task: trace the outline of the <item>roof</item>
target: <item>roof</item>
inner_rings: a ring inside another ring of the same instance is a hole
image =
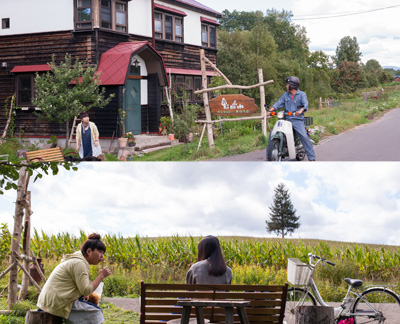
[[[48,64],[43,64],[41,65],[28,65],[14,66],[14,67],[11,71],[11,73],[15,73],[40,72],[51,71],[51,69]]]
[[[159,81],[162,86],[166,85],[168,82],[166,75],[164,61],[161,55],[146,41],[136,41],[134,42],[122,42],[102,54],[97,72],[101,73],[99,79],[102,85],[124,85],[126,78],[131,58],[134,55],[140,55],[142,59],[146,62],[146,67],[149,74],[153,73],[157,73],[159,77]]]
[[[218,17],[222,17],[222,14],[219,12],[206,6],[195,0],[173,0],[172,3],[179,3],[196,8],[211,14],[212,15]],[[166,2],[171,2],[167,0],[166,0]]]

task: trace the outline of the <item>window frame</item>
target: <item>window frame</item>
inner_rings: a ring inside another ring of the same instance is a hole
[[[2,29],[10,29],[10,18],[2,18]]]
[[[35,93],[35,89],[34,82],[35,74],[31,73],[18,73],[16,76],[16,92],[17,96],[16,100],[16,104],[21,107],[33,107],[32,100],[34,97]],[[21,90],[20,83],[20,81],[22,77],[27,78],[25,77],[30,77],[31,87],[30,91],[25,89]],[[21,94],[22,92],[26,92],[26,93],[30,92],[30,102],[21,102]]]
[[[99,18],[100,29],[111,30],[113,30],[113,1],[111,0],[100,0],[99,3],[99,14],[100,20]],[[110,16],[110,20],[107,20],[103,19],[103,10],[107,10],[110,12],[104,13]],[[103,6],[103,1],[107,1],[109,4],[109,6]],[[108,24],[109,24],[109,27],[105,26],[103,26],[103,23]]]
[[[155,30],[155,36],[156,40],[160,40],[172,42],[179,43],[179,44],[184,43],[184,16],[176,14],[169,12],[165,12],[159,9],[154,9],[154,24],[157,21],[161,22],[161,32]],[[171,23],[172,39],[167,39],[166,16],[171,17]],[[177,36],[176,29],[177,26],[181,26],[181,35]],[[181,24],[176,23],[177,19],[180,20]],[[156,19],[156,15],[160,15],[161,19],[157,18]],[[160,35],[161,37],[157,36]]]
[[[202,47],[204,47],[216,49],[217,47],[217,26],[213,24],[202,22],[201,25],[201,41]],[[206,33],[207,37],[207,42],[204,42],[203,39],[203,33],[204,35],[203,27],[206,27],[207,29]],[[211,30],[214,30],[213,35],[215,42],[215,44],[211,44]]]
[[[90,0],[91,4],[90,7],[78,7],[78,1],[80,0],[74,0],[74,10],[75,30],[89,30],[93,29],[93,1],[96,1],[94,0]],[[79,10],[85,8],[90,8],[90,21],[82,21],[78,20],[79,16]],[[85,27],[79,26],[82,25],[85,24],[90,25],[90,28],[89,26]]]
[[[74,0],[74,21],[75,31],[93,30],[95,21],[94,17],[99,18],[97,19],[99,26],[97,27],[102,30],[111,31],[119,33],[128,34],[128,2],[123,0],[110,0],[110,6],[106,7],[102,5],[102,0],[90,0],[91,2],[90,7],[78,7],[78,0]],[[79,10],[83,9],[88,8],[90,9],[90,21],[82,21],[78,20],[79,16]],[[111,17],[111,21],[103,19],[102,14],[102,10],[106,10],[104,9],[108,9]],[[125,24],[118,23],[117,14],[123,14],[124,16]],[[117,9],[118,5],[122,6],[126,10],[124,11],[119,10],[121,9]],[[103,23],[108,24],[110,27],[103,25]]]
[[[124,33],[128,33],[128,3],[126,2],[116,0],[115,3],[115,11],[114,15],[115,19],[115,31],[118,32]],[[124,14],[125,24],[119,24],[118,21],[117,17],[117,13],[122,13]],[[117,4],[121,4],[125,9],[125,11],[118,10],[117,8]],[[118,28],[122,28],[125,30],[118,30]]]

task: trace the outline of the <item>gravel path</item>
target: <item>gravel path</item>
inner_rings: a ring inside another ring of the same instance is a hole
[[[140,313],[140,302],[139,298],[112,298],[104,297],[103,300],[107,302],[111,303],[122,309],[130,311],[133,311],[137,313]]]

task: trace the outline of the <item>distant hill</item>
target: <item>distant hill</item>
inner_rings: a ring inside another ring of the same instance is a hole
[[[384,66],[381,68],[386,69],[400,70],[400,67],[394,66]]]

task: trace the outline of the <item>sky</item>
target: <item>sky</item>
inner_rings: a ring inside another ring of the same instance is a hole
[[[276,237],[275,233],[267,234],[265,222],[269,217],[274,191],[279,183],[283,183],[289,191],[293,205],[300,217],[301,227],[290,237],[304,239],[312,238],[339,241],[393,245],[400,245],[400,169],[398,163],[387,162],[381,163],[327,163],[321,162],[309,163],[199,162],[130,163],[110,162],[106,163],[80,163],[78,171],[67,171],[62,169],[58,175],[46,175],[34,183],[30,181],[29,188],[32,194],[32,227],[50,234],[65,232],[77,235],[81,229],[89,234],[95,232],[119,235],[148,237],[178,235],[203,236],[207,235],[226,236]],[[6,223],[12,231],[15,208],[16,191],[6,191],[5,195],[0,196],[0,223]]]
[[[220,12],[224,10],[253,11],[260,10],[264,12],[268,9],[276,9],[280,11],[284,9],[293,13],[293,23],[306,27],[308,37],[310,41],[309,47],[311,51],[321,50],[330,55],[334,55],[340,41],[344,36],[356,37],[362,53],[362,62],[366,63],[369,59],[376,59],[383,66],[396,66],[400,68],[400,47],[398,27],[396,23],[400,14],[400,0],[383,0],[379,1],[369,0],[337,0],[333,1],[323,0],[272,0],[268,1],[254,0],[199,0],[200,3]]]

